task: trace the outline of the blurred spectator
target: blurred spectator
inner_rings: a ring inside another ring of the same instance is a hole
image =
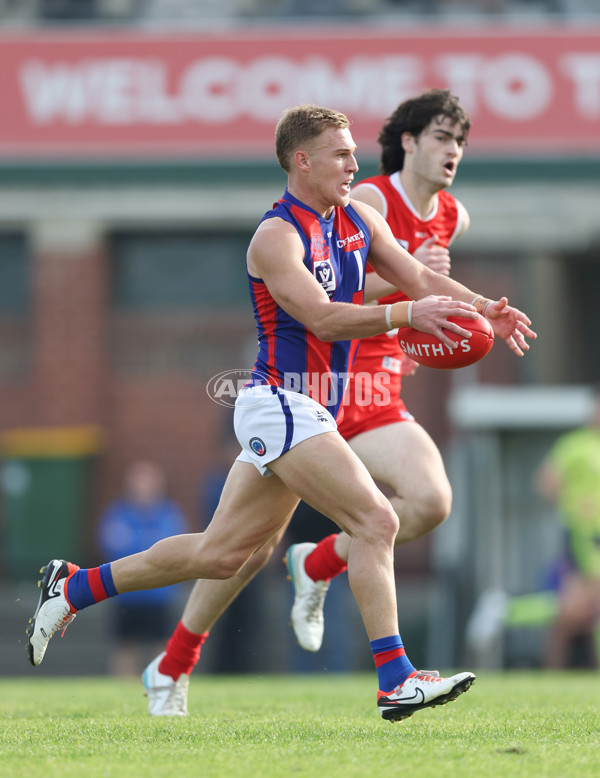
[[[597,668],[600,663],[600,390],[596,395],[592,417],[586,426],[565,433],[556,440],[539,467],[535,477],[537,492],[556,507],[559,519],[564,526],[564,550],[545,574],[539,591],[528,594],[509,595],[501,589],[488,589],[481,593],[468,622],[465,636],[467,646],[483,660],[502,637],[503,630],[514,628],[538,628],[547,630],[545,664],[548,668],[586,667]]]
[[[536,477],[536,483],[539,493],[557,507],[559,517],[565,528],[566,547],[564,556],[557,567],[558,607],[556,617],[549,633],[546,660],[547,667],[557,668],[570,666],[570,650],[574,641],[585,637],[592,645],[600,622],[600,392],[597,393],[594,413],[588,425],[561,435],[554,444],[542,463]],[[597,650],[590,652],[588,664],[597,667]]]
[[[187,523],[180,509],[166,495],[166,479],[161,467],[150,461],[135,461],[125,473],[124,495],[107,507],[98,524],[98,545],[103,557],[113,560],[146,549],[159,540],[187,531]],[[150,658],[160,651],[176,622],[177,615],[173,610],[179,597],[178,587],[173,586],[118,595],[110,604],[113,608],[112,623],[116,643],[109,670],[115,675],[134,675],[140,673]]]
[[[600,667],[600,389],[595,395],[594,410],[587,425],[565,433],[557,438],[536,472],[535,483],[538,493],[556,507],[558,516],[564,528],[564,550],[544,574],[539,591],[511,596],[501,589],[487,589],[480,594],[466,628],[466,644],[483,661],[508,628],[538,628],[547,630],[544,665],[552,669],[579,667],[596,668]]]

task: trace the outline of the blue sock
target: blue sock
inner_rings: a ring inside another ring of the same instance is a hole
[[[413,666],[406,655],[400,635],[391,636],[371,641],[370,644],[377,671],[380,691],[388,692],[400,685],[416,670]]]
[[[81,569],[75,572],[68,581],[67,588],[67,598],[72,607],[78,611],[103,600],[118,595],[113,581],[110,563],[95,568]]]

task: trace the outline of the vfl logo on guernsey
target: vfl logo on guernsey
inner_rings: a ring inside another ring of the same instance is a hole
[[[334,271],[330,261],[329,247],[323,236],[319,234],[311,234],[311,256],[313,260],[313,272],[315,277],[329,296],[332,296],[336,288],[336,280]]]
[[[336,280],[333,268],[329,261],[320,261],[313,264],[313,271],[317,280],[330,297],[332,296],[336,288]]]

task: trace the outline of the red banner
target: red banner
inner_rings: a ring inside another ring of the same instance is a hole
[[[0,152],[2,159],[120,157],[198,158],[259,156],[273,158],[273,129],[284,108],[304,102],[316,102],[348,113],[359,154],[377,154],[376,138],[382,122],[402,100],[430,87],[446,87],[459,96],[473,119],[468,155],[544,154],[600,154],[600,27],[577,30],[544,28],[518,32],[513,29],[411,29],[397,32],[361,31],[356,27],[293,30],[281,27],[234,33],[157,36],[145,33],[35,33],[0,37],[0,93],[1,97]]]

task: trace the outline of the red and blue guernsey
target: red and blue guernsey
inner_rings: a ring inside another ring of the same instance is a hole
[[[323,405],[337,418],[346,385],[358,344],[356,340],[322,342],[302,324],[286,313],[273,299],[263,281],[249,275],[250,290],[258,332],[259,352],[252,376],[252,384],[268,384],[307,394]],[[292,224],[297,230],[305,248],[304,264],[326,291],[331,302],[363,303],[365,268],[370,241],[370,231],[352,206],[335,207],[331,216],[326,219],[294,197],[286,190],[284,196],[264,216],[262,220],[278,217]]]

